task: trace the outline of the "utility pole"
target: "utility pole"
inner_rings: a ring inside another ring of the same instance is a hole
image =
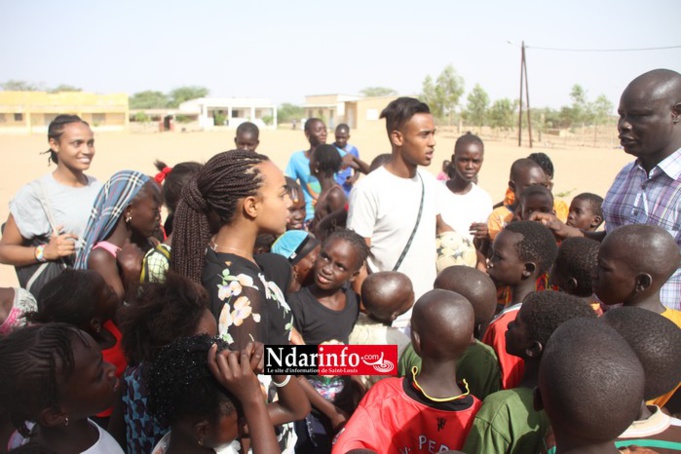
[[[533,146],[530,105],[529,98],[529,88],[527,74],[527,67],[524,41],[522,41],[521,48],[520,94],[519,99],[518,128],[518,147],[522,146],[522,122],[523,100],[523,88],[525,89],[525,93],[527,106],[527,116],[530,148],[534,147]]]

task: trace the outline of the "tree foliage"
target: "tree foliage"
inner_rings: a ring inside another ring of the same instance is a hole
[[[68,84],[61,84],[47,91],[50,93],[67,92],[78,92],[82,91],[82,89]]]
[[[181,103],[191,100],[208,96],[209,92],[207,88],[199,86],[182,86],[184,87],[179,87],[170,91],[168,95],[169,101],[168,107],[178,108]]]
[[[129,99],[129,107],[132,109],[142,109],[165,108],[169,106],[169,99],[167,95],[159,91],[148,90],[133,94]]]
[[[283,103],[278,107],[277,112],[278,121],[283,123],[290,122],[294,120],[300,120],[304,115],[304,111],[303,107],[299,106],[289,103]]]
[[[490,99],[486,91],[477,83],[467,98],[467,104],[466,109],[464,112],[464,117],[469,124],[476,126],[485,126],[488,121]]]
[[[370,87],[365,87],[364,89],[360,90],[360,94],[365,97],[371,97],[392,96],[396,96],[398,95],[397,91],[391,88],[378,86],[372,86]]]
[[[44,88],[41,85],[27,82],[26,81],[10,79],[0,85],[4,91],[40,91]]]
[[[440,118],[449,117],[450,121],[452,116],[455,112],[464,89],[464,80],[456,71],[452,65],[447,65],[434,82],[430,75],[427,75],[423,82],[421,99],[428,104],[434,116]]]
[[[494,101],[489,111],[489,124],[493,127],[505,130],[513,128],[515,117],[515,113],[517,106],[517,101],[505,98]]]

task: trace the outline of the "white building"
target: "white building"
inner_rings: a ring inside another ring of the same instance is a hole
[[[209,129],[215,126],[228,126],[234,128],[244,122],[249,121],[255,124],[260,128],[267,127],[277,129],[277,109],[270,99],[260,98],[221,98],[205,97],[187,101],[179,105],[179,112],[189,115],[198,115],[198,120],[201,127]]]

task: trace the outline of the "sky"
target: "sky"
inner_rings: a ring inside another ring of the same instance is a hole
[[[302,104],[306,95],[342,93],[355,94],[367,86],[390,87],[402,95],[419,95],[425,76],[436,76],[448,65],[453,65],[466,84],[462,102],[477,83],[494,99],[519,97],[521,41],[526,43],[530,103],[534,107],[569,105],[571,86],[581,84],[591,101],[603,93],[617,106],[621,92],[633,78],[651,69],[663,67],[681,72],[681,49],[623,52],[569,52],[542,50],[538,47],[566,49],[633,49],[681,45],[678,22],[681,17],[681,0],[616,1],[442,0],[346,0],[342,2],[259,0],[196,0],[192,1],[120,0],[113,2],[70,0],[0,0],[0,83],[11,79],[44,84],[47,88],[67,83],[95,93],[134,93],[150,89],[167,92],[179,86],[198,85],[209,88],[211,96],[271,98],[272,102]]]

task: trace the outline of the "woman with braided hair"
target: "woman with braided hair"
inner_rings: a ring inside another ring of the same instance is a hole
[[[288,344],[292,325],[292,316],[280,286],[275,281],[287,272],[290,277],[290,267],[283,266],[277,274],[272,271],[273,260],[287,261],[282,257],[268,254],[267,260],[258,260],[252,253],[257,236],[261,234],[281,234],[285,232],[291,201],[283,173],[266,156],[245,150],[234,150],[214,155],[185,187],[175,214],[171,268],[196,282],[204,285],[210,295],[210,308],[218,323],[219,334],[235,349],[243,349],[248,342],[256,341],[268,344]]]
[[[209,293],[210,309],[218,322],[218,332],[232,350],[243,350],[249,342],[285,345],[289,343],[293,318],[283,292],[292,270],[285,257],[270,253],[254,256],[253,251],[256,239],[261,234],[279,235],[285,232],[291,199],[283,173],[266,156],[250,151],[240,149],[220,153],[211,158],[185,187],[175,213],[171,257],[171,269],[198,283],[202,283]],[[282,452],[292,452],[296,439],[292,424],[283,424],[295,418],[275,422],[282,425],[275,428]],[[269,402],[273,401],[278,387],[284,384],[274,382],[271,376],[259,375],[258,378]]]

